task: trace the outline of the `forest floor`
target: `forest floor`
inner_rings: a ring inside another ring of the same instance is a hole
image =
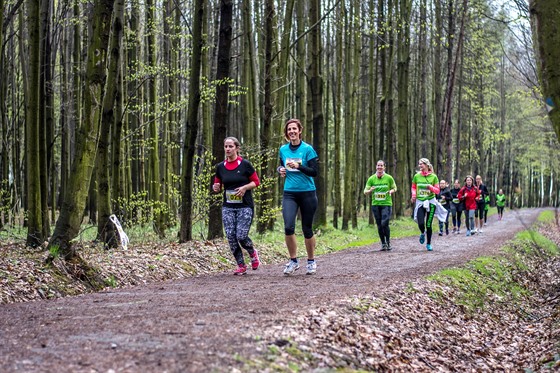
[[[189,277],[189,268],[177,258],[167,262],[175,264],[165,268],[167,278],[185,278],[156,282],[148,276],[135,274],[132,266],[154,266],[153,273],[158,272],[157,263],[142,262],[141,255],[136,255],[136,263],[127,265],[126,256],[115,253],[104,261],[114,270],[116,282],[126,278],[133,286],[47,300],[36,300],[63,291],[47,286],[25,291],[24,281],[14,281],[20,290],[3,279],[0,311],[0,372],[137,372],[328,371],[322,367],[357,368],[386,371],[521,371],[525,368],[539,369],[540,364],[551,361],[558,369],[558,323],[558,298],[560,294],[558,261],[546,261],[539,270],[540,286],[556,291],[556,298],[535,300],[533,317],[520,319],[516,310],[509,314],[481,320],[458,307],[442,307],[434,298],[434,289],[426,285],[425,277],[445,268],[460,266],[477,257],[499,254],[508,240],[534,223],[542,210],[526,209],[508,212],[502,221],[492,215],[484,232],[470,237],[454,234],[433,237],[434,252],[427,252],[416,236],[393,241],[393,252],[380,252],[378,244],[319,256],[317,275],[306,275],[304,264],[293,276],[284,276],[282,264],[266,264],[244,276],[233,276],[230,265],[208,259],[203,250],[228,250],[208,244],[195,250],[196,259],[188,265],[204,267],[198,276]],[[0,275],[21,268],[36,273],[41,272],[24,260],[7,259],[8,250],[4,245],[1,249]],[[560,232],[550,232],[558,245]],[[74,292],[87,292],[87,287]]]

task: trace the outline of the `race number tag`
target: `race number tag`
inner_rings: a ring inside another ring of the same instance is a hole
[[[454,198],[453,201],[453,203],[458,204],[459,202],[459,198]]]
[[[376,192],[374,195],[375,200],[378,201],[385,201],[387,196],[387,192]]]
[[[295,168],[290,168],[287,164],[291,162],[295,162],[300,164],[301,166],[302,162],[302,159],[300,158],[287,158],[286,161],[286,167],[287,171],[295,172],[299,172],[301,171]]]
[[[242,196],[238,196],[236,195],[237,191],[233,190],[226,190],[225,194],[226,198],[226,202],[231,203],[242,203]]]
[[[429,197],[431,193],[432,192],[428,189],[420,189],[418,194],[419,194],[420,197]]]

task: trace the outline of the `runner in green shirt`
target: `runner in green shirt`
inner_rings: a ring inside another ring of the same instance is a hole
[[[438,177],[433,173],[433,167],[428,159],[421,158],[418,164],[420,171],[413,177],[411,190],[412,194],[412,203],[415,204],[414,218],[417,223],[421,233],[418,241],[423,245],[427,238],[426,250],[432,251],[431,239],[432,237],[432,222],[435,214],[440,222],[446,222],[448,212],[436,199],[436,195],[440,194],[440,189]]]
[[[385,173],[386,163],[382,160],[378,160],[376,166],[376,173],[368,178],[363,194],[372,196],[371,210],[375,219],[382,247],[380,251],[390,251],[392,248],[390,242],[390,231],[389,222],[392,212],[392,195],[397,189],[396,183],[391,175]]]
[[[503,212],[505,207],[506,201],[506,197],[504,194],[502,189],[501,188],[496,196],[496,204],[498,212],[499,220],[502,220],[503,218]]]
[[[485,201],[484,214],[483,212],[484,222],[485,227],[487,224],[487,218],[490,205],[490,200],[491,202],[490,195],[486,195],[484,199]]]

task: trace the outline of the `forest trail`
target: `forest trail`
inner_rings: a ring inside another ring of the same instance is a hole
[[[304,265],[291,277],[283,275],[283,265],[266,265],[243,276],[233,276],[230,272],[169,282],[54,300],[0,305],[0,372],[191,372],[230,371],[236,355],[247,356],[255,348],[255,331],[277,326],[297,313],[352,296],[381,293],[389,287],[397,286],[447,267],[460,265],[475,257],[497,253],[506,241],[535,222],[542,209],[526,209],[517,211],[507,211],[502,221],[497,221],[497,215],[490,216],[484,233],[468,237],[464,235],[433,236],[434,252],[427,252],[416,236],[393,241],[394,251],[380,253],[378,245],[350,249],[318,257],[317,275],[306,276]],[[246,332],[250,325],[253,335]]]

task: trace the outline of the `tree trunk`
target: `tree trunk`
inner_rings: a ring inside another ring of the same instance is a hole
[[[394,194],[393,208],[396,216],[402,216],[405,208],[405,204],[408,200],[407,188],[411,183],[410,179],[409,164],[407,149],[410,143],[409,134],[409,110],[408,106],[410,49],[410,21],[412,4],[411,0],[400,0],[399,5],[399,17],[400,31],[398,51],[398,111],[397,115],[398,123],[398,142],[399,146],[396,147],[397,159],[399,167],[390,172],[399,172],[394,175],[400,193]]]
[[[6,200],[4,196],[9,193],[9,169],[8,148],[7,124],[5,100],[7,88],[6,82],[7,78],[3,74],[6,70],[4,60],[4,48],[2,47],[4,44],[3,30],[4,18],[4,0],[0,0],[0,131],[1,135],[0,142],[0,198],[2,198],[0,201],[0,230],[4,225],[7,212],[6,210],[5,212]]]
[[[419,47],[420,81],[419,85],[420,95],[420,102],[421,110],[420,114],[421,132],[421,139],[427,139],[428,129],[428,119],[427,96],[427,67],[428,63],[427,58],[427,48],[428,44],[427,31],[427,11],[426,0],[421,0],[420,9],[420,26]],[[420,151],[423,157],[427,154],[426,142],[422,140]],[[413,155],[418,158],[418,153]],[[408,191],[405,195],[408,196]]]
[[[128,196],[126,185],[130,185],[126,176],[129,173],[129,167],[130,163],[127,161],[123,161],[123,154],[128,154],[126,142],[122,142],[123,133],[126,133],[126,124],[124,118],[123,98],[125,93],[124,90],[124,64],[121,57],[119,65],[118,80],[115,101],[115,117],[112,135],[111,147],[112,151],[111,165],[112,173],[111,183],[112,199],[111,204],[113,213],[117,215],[120,220],[123,221],[122,200]],[[122,39],[121,40],[121,56],[123,56]]]
[[[260,119],[259,112],[258,75],[256,63],[255,39],[252,21],[253,12],[251,4],[252,0],[243,0],[242,10],[243,26],[243,68],[242,79],[243,85],[247,87],[247,94],[241,99],[244,104],[242,108],[243,112],[244,124],[243,141],[255,145],[258,141],[258,136]]]
[[[324,122],[323,107],[323,99],[322,56],[322,52],[320,14],[320,0],[310,0],[310,24],[314,26],[310,34],[310,38],[311,58],[308,70],[308,85],[312,103],[313,133],[313,144],[319,159],[319,170],[318,175],[315,179],[317,192],[318,206],[315,218],[315,226],[325,226],[327,222],[326,214],[327,204],[327,165],[325,140],[327,135]]]
[[[230,66],[232,34],[233,4],[232,0],[221,0],[220,5],[220,15],[218,57],[216,80],[219,82],[216,89],[216,99],[214,115],[213,150],[214,163],[222,161],[225,156],[223,146],[223,140],[225,139],[228,120],[229,84],[227,80],[230,78]],[[208,238],[213,239],[223,237],[221,204],[212,204],[210,210],[209,217]]]
[[[148,105],[149,111],[147,116],[148,124],[149,147],[148,158],[149,162],[148,167],[149,172],[148,183],[149,198],[152,204],[152,209],[154,221],[154,231],[161,238],[165,238],[165,226],[163,223],[161,183],[160,174],[159,133],[158,129],[159,119],[158,90],[157,86],[158,80],[158,74],[150,74],[148,82]],[[147,35],[147,63],[152,71],[157,71],[156,49],[157,51],[156,37],[157,29],[156,25],[155,4],[153,0],[146,0],[146,7]]]
[[[437,153],[438,146],[442,146],[437,141],[437,137],[433,138],[432,134],[438,135],[440,131],[440,127],[442,111],[442,63],[441,64],[443,54],[442,49],[443,49],[442,42],[444,33],[443,24],[443,18],[442,1],[439,0],[434,1],[435,19],[435,29],[432,38],[434,44],[433,61],[433,125],[434,131],[428,131],[422,139],[422,150],[421,157],[431,158],[431,156]],[[429,141],[431,137],[434,141],[431,148]],[[431,160],[437,167],[437,160],[431,159]]]
[[[45,238],[43,234],[41,207],[40,152],[40,126],[39,122],[40,118],[40,76],[41,34],[39,13],[40,9],[40,2],[37,0],[27,0],[27,21],[29,37],[29,58],[27,62],[29,67],[26,95],[26,152],[27,222],[28,230],[26,244],[27,246],[36,247],[41,245]]]
[[[270,140],[272,136],[272,116],[273,112],[272,99],[272,83],[273,57],[274,19],[275,15],[274,0],[266,0],[265,5],[265,42],[264,65],[264,95],[262,125],[260,136],[260,145],[261,151],[266,151],[270,146]],[[272,191],[268,190],[264,190],[261,194],[261,198],[259,202],[262,206],[266,205],[271,198]],[[268,222],[261,219],[257,223],[257,232],[264,233],[269,226]],[[263,162],[260,171],[261,176],[268,173],[268,162]]]
[[[201,59],[204,42],[202,36],[202,32],[204,13],[204,0],[196,0],[193,17],[192,36],[192,46],[191,65],[189,83],[189,101],[185,137],[183,147],[183,165],[181,178],[182,182],[181,187],[181,218],[179,236],[180,243],[182,243],[192,240],[192,209],[193,195],[192,197],[194,158],[196,141],[198,129],[198,115],[201,97],[200,86],[201,64]]]
[[[342,69],[344,64],[343,53],[344,48],[343,41],[344,28],[343,24],[344,20],[344,5],[338,7],[336,27],[336,69],[332,76],[333,86],[333,103],[334,125],[334,139],[333,186],[332,190],[333,198],[333,224],[334,228],[339,228],[338,220],[342,213],[342,198],[341,163],[341,146],[342,98]]]
[[[51,0],[41,0],[40,20],[41,24],[41,52],[40,89],[39,136],[40,180],[41,198],[42,232],[43,237],[48,238],[50,234],[49,209],[49,179],[50,163],[52,160],[52,144],[54,120],[53,103],[52,74],[50,22],[51,20]]]
[[[376,144],[376,140],[378,136],[377,125],[378,79],[378,66],[377,60],[378,53],[377,46],[379,42],[377,37],[370,37],[369,42],[368,69],[367,73],[368,77],[368,88],[369,96],[367,109],[368,111],[368,117],[367,121],[368,125],[367,147],[366,171],[365,176],[366,180],[375,168],[375,162],[379,159],[378,154],[378,149]],[[365,207],[368,217],[368,224],[374,225],[374,218],[371,212],[371,201],[365,197]],[[369,0],[370,9],[375,9],[375,4],[374,0]],[[370,26],[373,31],[376,28],[373,19]],[[361,184],[358,189],[361,191]]]
[[[114,4],[112,0],[100,0],[95,3],[91,20],[94,32],[88,48],[87,67],[84,96],[84,122],[77,132],[76,137],[76,156],[73,163],[68,188],[68,192],[65,196],[61,211],[52,237],[49,243],[49,250],[53,253],[57,252],[68,261],[77,255],[70,241],[77,236],[82,220],[82,216],[94,165],[99,133],[99,127],[106,76],[107,53],[112,12]]]
[[[560,139],[560,78],[558,74],[558,61],[560,61],[560,32],[558,32],[558,2],[553,0],[529,0],[530,7],[531,21],[535,45],[534,49],[538,58],[537,69],[541,86],[541,90],[552,125],[558,139]]]
[[[346,67],[345,88],[345,133],[344,188],[342,230],[348,230],[351,223],[353,226],[356,214],[355,201],[355,184],[354,180],[356,167],[355,165],[356,151],[356,134],[357,130],[354,125],[357,113],[356,111],[358,98],[356,92],[357,86],[356,81],[357,77],[357,73],[356,69],[359,64],[357,52],[358,47],[356,33],[353,31],[355,24],[353,8],[351,6],[349,14],[345,14],[346,56],[345,63]]]
[[[296,68],[295,85],[295,116],[300,119],[301,123],[307,123],[306,101],[307,93],[305,78],[305,73],[303,70],[303,66],[299,64],[293,68]],[[298,0],[296,5],[297,35],[303,35],[306,29],[306,22],[308,18],[308,14],[306,12],[306,6],[307,2],[302,0]],[[305,61],[306,51],[306,43],[305,38],[301,37],[297,40],[296,47],[296,57],[298,61]]]
[[[377,32],[379,36],[377,49],[378,57],[378,73],[381,78],[381,96],[379,100],[379,120],[377,136],[377,148],[378,150],[377,157],[387,161],[386,154],[386,146],[385,142],[386,136],[386,127],[385,123],[386,113],[386,100],[385,93],[387,89],[387,40],[386,42],[387,33],[385,4],[385,0],[378,0],[378,13]]]
[[[132,109],[128,111],[127,123],[130,129],[131,133],[135,134],[133,138],[135,141],[130,145],[131,159],[130,173],[131,181],[131,194],[136,194],[145,189],[143,179],[144,171],[141,162],[141,147],[140,143],[143,142],[143,128],[139,106],[141,105],[143,94],[143,86],[140,82],[140,79],[135,79],[130,79],[127,86],[128,96],[130,97],[128,106]],[[139,72],[137,62],[141,57],[141,43],[139,34],[141,33],[139,4],[138,0],[132,0],[128,23],[130,29],[129,40],[127,40],[128,52],[128,65],[127,69],[130,76],[137,76]],[[132,210],[128,213],[133,214]]]
[[[69,105],[61,105],[60,108],[60,156],[60,185],[56,204],[53,208],[53,210],[59,209],[62,196],[65,192],[67,187],[68,177],[70,165],[70,135],[71,109],[68,108]],[[62,49],[60,65],[62,82],[61,87],[61,102],[71,102],[70,84],[70,73],[68,67],[71,61],[69,37],[70,30],[66,29],[63,33]]]
[[[98,217],[97,224],[98,229],[97,236],[104,243],[106,247],[117,247],[118,243],[115,227],[109,218],[112,214],[111,197],[112,191],[110,187],[111,154],[109,150],[111,143],[111,136],[115,121],[115,106],[119,82],[120,51],[123,32],[124,0],[116,0],[114,4],[114,12],[108,60],[108,67],[106,89],[103,102],[98,149],[96,160],[97,168]],[[120,150],[112,148],[113,153]],[[121,142],[113,142],[114,146]]]

